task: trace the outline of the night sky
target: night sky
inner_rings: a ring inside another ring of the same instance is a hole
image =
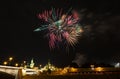
[[[9,56],[15,57],[14,58],[14,60],[17,61],[21,62],[25,60],[29,63],[32,58],[34,58],[35,63],[45,65],[50,58],[51,62],[51,63],[57,66],[66,66],[72,63],[73,60],[76,60],[76,54],[83,55],[79,57],[85,56],[83,58],[79,58],[79,63],[83,61],[80,60],[84,60],[86,62],[103,62],[112,63],[120,61],[120,16],[119,9],[120,11],[119,3],[117,0],[107,1],[108,0],[101,1],[103,0],[96,1],[94,2],[90,0],[39,0],[11,0],[7,1],[4,1],[2,6],[0,10],[0,20],[1,18],[0,27],[0,40],[1,38],[0,45],[0,54],[1,52],[0,58],[0,62],[7,60]],[[44,31],[38,32],[33,32],[34,29],[37,28],[40,23],[40,21],[37,16],[37,14],[47,9],[48,10],[52,8],[50,7],[58,8],[62,8],[66,11],[71,7],[79,12],[81,16],[81,21],[79,22],[83,25],[84,31],[84,32],[80,38],[79,37],[79,42],[73,49],[71,46],[69,52],[64,49],[58,49],[50,50],[49,47],[48,43],[48,39],[44,37],[45,33]]]

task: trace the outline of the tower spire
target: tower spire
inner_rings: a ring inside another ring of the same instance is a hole
[[[30,68],[34,68],[34,62],[33,57],[30,64]]]

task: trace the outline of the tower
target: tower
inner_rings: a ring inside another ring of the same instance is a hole
[[[30,64],[30,68],[34,68],[34,62],[33,57]]]

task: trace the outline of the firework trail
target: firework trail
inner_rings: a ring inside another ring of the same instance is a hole
[[[71,11],[71,8],[69,9],[67,13],[63,13],[63,10],[61,9],[57,9],[56,11],[53,7],[52,10],[46,10],[43,12],[39,14],[38,13],[38,18],[44,21],[45,22],[47,23],[43,25],[42,25],[33,31],[39,31],[46,30],[47,28],[48,32],[46,35],[48,36],[49,40],[49,46],[50,48],[54,48],[62,43],[66,45],[67,46],[73,46],[78,42],[78,38],[80,35],[82,31],[82,29],[79,23],[79,14],[75,11]]]

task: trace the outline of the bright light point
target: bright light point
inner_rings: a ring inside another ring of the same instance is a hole
[[[102,67],[98,67],[94,69],[97,71],[103,71],[103,68]]]
[[[90,65],[91,69],[92,70],[96,69],[94,68],[95,66],[94,65]]]
[[[9,61],[12,61],[13,59],[13,57],[11,57],[10,56]]]
[[[6,65],[9,63],[5,61],[4,60],[3,64]]]
[[[72,68],[74,67],[70,68],[70,72],[78,72],[78,69],[76,68]]]
[[[16,63],[15,66],[18,67],[18,63]]]

